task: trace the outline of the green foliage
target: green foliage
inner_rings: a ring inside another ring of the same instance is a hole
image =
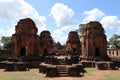
[[[111,47],[110,46],[110,42],[108,40],[107,42],[107,48]]]
[[[86,24],[80,24],[79,27],[79,29],[75,30],[79,33],[80,37],[83,35],[84,29]]]
[[[85,71],[87,71],[87,73],[85,73],[85,76],[93,76],[93,72],[98,71],[94,68],[85,68]]]
[[[14,80],[16,79],[12,76],[8,76],[6,77],[5,77],[1,79],[0,80]]]
[[[3,43],[3,48],[6,49],[12,49],[12,37],[6,36],[2,36],[1,39],[1,43]]]
[[[120,49],[120,35],[114,34],[109,40],[108,45],[110,48]]]
[[[5,43],[12,39],[12,37],[4,36],[2,36],[1,39],[1,43]]]
[[[34,72],[38,72],[34,69],[29,70],[31,71],[26,71],[18,72],[20,71],[13,72],[15,71],[11,72],[4,72],[1,74],[0,72],[0,75],[3,75],[1,76],[0,77],[0,80],[33,80],[30,78],[28,78],[34,75],[36,73]],[[2,72],[4,70],[0,70]]]
[[[0,49],[1,51],[2,47],[0,44]]]

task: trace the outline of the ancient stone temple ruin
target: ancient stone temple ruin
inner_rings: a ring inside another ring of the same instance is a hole
[[[34,22],[29,18],[25,18],[27,19],[21,19],[15,27],[15,32],[16,30],[15,34],[12,35],[13,41],[13,56],[33,56],[43,54],[45,52],[54,52],[55,50],[54,43],[53,45],[53,40],[49,31],[45,30],[47,31],[42,31],[40,34],[40,36],[37,35],[38,30]]]
[[[37,34],[38,29],[37,28],[34,22],[29,18],[25,18],[27,19],[21,19],[15,27],[15,34],[12,35],[13,41],[13,56],[23,56],[38,55],[39,53],[39,45],[40,47],[39,43],[39,41],[40,43],[39,38]]]
[[[81,53],[81,44],[79,38],[78,33],[74,31],[70,31],[72,32],[69,32],[68,37],[68,39],[66,43],[65,50],[64,48],[62,52],[57,51],[60,53],[58,53],[50,54],[49,52],[46,54],[49,54],[45,56],[44,61],[40,64],[39,68],[39,72],[41,73],[45,73],[47,77],[48,76],[52,77],[55,76],[82,76],[81,73],[83,74],[84,73],[84,69],[82,64],[80,63],[79,62],[79,57]]]
[[[82,57],[85,58],[90,58],[95,59],[93,58],[100,59],[98,58],[103,59],[107,59],[107,53],[106,55],[107,51],[107,43],[106,36],[104,32],[104,30],[102,26],[99,22],[95,21],[90,21],[92,22],[87,23],[85,27],[83,35],[81,39],[82,45]]]
[[[99,69],[116,69],[116,66],[112,61],[108,60],[107,51],[107,45],[106,36],[104,32],[104,30],[102,26],[99,22],[95,21],[90,21],[92,22],[87,23],[85,27],[83,36],[81,37],[81,41],[80,41],[78,33],[75,31],[70,31],[67,38],[66,45],[63,47],[62,47],[59,42],[58,45],[55,45],[55,42],[54,42],[50,32],[47,30],[41,32],[40,35],[37,35],[38,30],[33,20],[29,18],[24,18],[26,19],[21,19],[15,27],[15,32],[12,36],[13,45],[13,49],[12,56],[7,59],[7,62],[1,62],[0,64],[2,64],[6,65],[5,68],[6,71],[15,71],[28,70],[31,68],[38,68],[40,73],[43,73],[50,77],[59,76],[83,76],[84,72],[85,72],[84,67],[95,67]]]
[[[68,35],[68,39],[66,43],[66,52],[69,52],[67,53],[72,52],[77,52],[80,56],[81,52],[81,45],[78,34],[76,31],[71,31]]]
[[[39,45],[40,44],[39,50],[40,48],[40,53],[44,53],[42,54],[47,53],[49,52],[50,53],[54,53],[56,51],[55,46],[53,40],[52,36],[51,38],[51,33],[49,31],[45,30],[46,31],[42,31],[39,38],[40,41]]]

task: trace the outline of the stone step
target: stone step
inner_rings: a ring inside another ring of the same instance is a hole
[[[67,74],[66,70],[65,72],[57,72],[60,74]]]
[[[67,68],[65,67],[67,66],[58,66],[57,68],[58,72],[60,70],[65,70],[65,72]]]
[[[62,59],[58,60],[59,64],[64,65],[66,64],[65,60],[60,60]]]
[[[69,75],[66,74],[59,74],[60,77],[65,77]]]
[[[59,69],[66,69],[66,67],[56,67]]]
[[[68,72],[65,70],[58,70],[58,72]]]
[[[67,71],[58,71],[59,75],[59,76],[64,77],[62,76],[67,76],[68,72],[67,74]]]
[[[61,76],[62,77],[67,76],[67,67],[65,66],[57,66],[57,69],[60,77]]]
[[[59,73],[60,72],[67,72],[67,69],[57,69]]]

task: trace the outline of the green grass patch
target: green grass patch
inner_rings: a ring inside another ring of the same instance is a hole
[[[36,70],[34,69],[32,69],[28,71],[17,71],[7,72],[3,72],[3,74],[0,74],[0,80],[29,80],[27,79],[31,80],[28,78],[32,78],[30,77],[35,76]]]
[[[92,73],[98,70],[95,69],[97,68],[85,68],[86,71],[85,76],[93,76],[93,74]]]
[[[16,80],[15,77],[11,76],[12,75],[7,75],[9,76],[4,77],[1,79],[0,80]]]
[[[120,80],[120,75],[116,74],[105,74],[104,76],[106,80]]]
[[[21,74],[21,76],[29,76],[34,75],[35,71],[34,69],[29,70],[31,71],[26,71]]]

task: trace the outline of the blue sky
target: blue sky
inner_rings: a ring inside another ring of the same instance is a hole
[[[105,30],[107,37],[108,38],[112,36],[114,34],[120,34],[120,10],[119,6],[120,4],[120,0],[0,0],[0,9],[1,7],[0,14],[0,37],[3,36],[10,36],[15,33],[15,26],[19,20],[24,18],[28,17],[34,20],[38,29],[38,34],[40,34],[40,32],[44,30],[48,30],[50,31],[52,36],[56,42],[58,42],[65,43],[67,39],[68,33],[71,31],[78,29],[78,25],[82,23],[87,23],[90,21],[99,21],[103,26]]]

